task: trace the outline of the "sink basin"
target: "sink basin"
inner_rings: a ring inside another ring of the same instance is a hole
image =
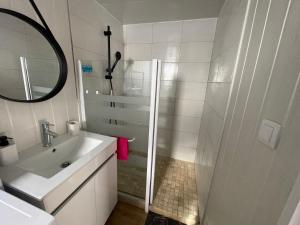
[[[16,166],[36,174],[44,177],[49,178],[53,176],[73,163],[94,149],[104,141],[99,140],[88,137],[80,136],[71,137],[62,143],[54,145],[35,155],[17,163]]]
[[[12,165],[0,168],[0,175],[7,191],[32,204],[52,214],[63,202],[67,198],[71,195],[96,171],[111,157],[115,154],[117,147],[116,138],[106,136],[83,131],[77,136],[63,135],[58,137],[53,140],[53,146],[45,148],[40,144],[21,152],[19,156],[19,161]]]

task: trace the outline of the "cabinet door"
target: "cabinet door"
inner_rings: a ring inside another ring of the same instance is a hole
[[[95,190],[95,180],[96,179],[92,178],[61,208],[55,216],[56,221],[57,225],[97,225],[96,214]]]
[[[96,201],[97,219],[98,225],[104,225],[106,221],[110,215],[115,206],[117,202],[117,159],[115,154],[109,161],[107,161],[95,176],[95,183]]]

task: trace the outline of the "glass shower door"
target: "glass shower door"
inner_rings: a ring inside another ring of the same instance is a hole
[[[124,68],[123,77],[119,77],[119,80],[112,80],[116,95],[112,96],[107,88],[101,88],[104,84],[108,86],[108,81],[98,74],[84,73],[82,69],[84,64],[93,63],[80,61],[78,63],[79,76],[82,118],[82,122],[88,131],[111,136],[128,138],[129,142],[129,157],[127,161],[118,161],[118,188],[119,192],[148,201],[151,192],[150,188],[152,169],[152,160],[155,148],[156,128],[155,123],[158,107],[158,97],[160,69],[160,63],[157,59],[152,61],[128,61],[124,63]]]

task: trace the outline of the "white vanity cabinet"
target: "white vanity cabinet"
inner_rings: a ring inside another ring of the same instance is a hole
[[[57,225],[104,225],[106,221],[111,213],[117,202],[117,160],[116,155],[113,155],[106,163],[102,165],[100,169],[74,194],[70,198],[55,214],[55,217]]]
[[[97,225],[96,216],[95,193],[95,179],[92,179],[87,183],[59,210],[55,216],[55,218],[57,225]]]
[[[95,176],[95,187],[96,193],[95,191],[96,196],[95,201],[96,199],[97,219],[97,224],[100,225],[104,225],[108,217],[111,213],[115,206],[117,202],[117,163],[116,154],[114,157],[109,160],[103,168],[101,168]]]

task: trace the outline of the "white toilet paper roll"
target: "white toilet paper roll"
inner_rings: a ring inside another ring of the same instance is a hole
[[[78,135],[80,130],[80,123],[77,121],[69,121],[68,120],[67,125],[68,134],[73,135]]]

